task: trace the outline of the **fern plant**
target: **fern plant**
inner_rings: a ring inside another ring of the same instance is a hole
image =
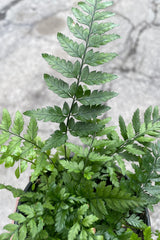
[[[114,74],[101,71],[93,68],[113,60],[118,54],[99,52],[99,47],[119,38],[117,34],[108,34],[108,31],[117,26],[113,23],[105,20],[115,14],[106,9],[113,4],[109,1],[97,0],[87,0],[78,4],[79,8],[72,8],[74,19],[68,16],[67,23],[70,31],[79,42],[74,41],[61,33],[56,36],[62,48],[72,57],[74,61],[69,61],[46,53],[42,55],[49,65],[61,75],[61,79],[45,74],[44,79],[49,89],[64,100],[63,107],[51,106],[35,110],[26,111],[24,115],[29,116],[30,120],[28,126],[24,127],[23,114],[17,112],[13,121],[8,111],[4,108],[0,129],[0,162],[7,168],[17,165],[15,172],[17,178],[30,166],[33,171],[31,176],[32,188],[26,192],[8,185],[0,184],[0,189],[6,189],[12,192],[14,197],[20,197],[20,203],[16,213],[9,215],[10,220],[15,220],[15,224],[7,224],[4,228],[5,232],[0,235],[0,240],[25,240],[38,240],[42,239],[53,240],[117,240],[152,239],[152,234],[146,218],[146,208],[152,209],[154,204],[158,203],[160,199],[160,143],[158,139],[160,135],[160,118],[158,107],[149,107],[144,114],[144,120],[140,119],[139,108],[134,112],[131,122],[127,126],[122,116],[119,117],[120,137],[115,126],[109,126],[111,118],[102,116],[109,110],[108,101],[118,94],[114,92],[98,90],[96,86],[102,85],[117,78]],[[38,129],[37,120],[47,122],[54,122],[59,124],[58,128],[47,140],[43,141],[38,136]],[[71,135],[81,140],[81,145],[73,143],[68,139]],[[127,170],[126,161],[132,164],[132,171]],[[157,239],[160,239],[160,235],[157,231]],[[64,78],[69,78],[67,82]]]

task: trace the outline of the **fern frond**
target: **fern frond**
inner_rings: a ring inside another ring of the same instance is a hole
[[[90,66],[97,66],[108,62],[114,59],[117,55],[116,53],[105,53],[97,52],[93,52],[93,50],[92,49],[88,51],[85,56],[85,64],[89,65]]]
[[[128,139],[127,132],[127,130],[125,122],[122,116],[119,116],[119,125],[122,137],[124,138],[124,140]]]
[[[85,14],[83,12],[76,8],[72,8],[72,12],[75,17],[79,23],[86,25],[89,27],[92,19],[92,16]]]
[[[27,111],[23,114],[31,117],[33,117],[39,120],[43,120],[44,122],[48,122],[48,121],[60,123],[64,121],[66,117],[64,116],[60,107],[56,106],[53,107],[55,108],[50,107],[34,110]]]
[[[104,199],[108,207],[119,212],[122,212],[126,210],[127,209],[131,209],[135,207],[142,206],[145,204],[142,200],[134,196],[131,196],[130,194],[125,191],[121,190],[118,188],[113,188],[113,186],[111,185],[105,186],[105,182],[101,182],[97,187],[97,193],[96,191],[97,198]]]
[[[118,25],[114,24],[115,23],[101,23],[93,22],[92,29],[91,33],[93,34],[97,34],[101,35],[104,34]]]
[[[144,114],[144,122],[147,130],[148,126],[148,125],[151,121],[152,107],[150,106],[151,107],[147,108]]]
[[[140,129],[140,124],[141,126],[140,120],[140,116],[139,109],[137,109],[134,113],[132,119],[133,128],[134,128],[136,134],[139,133]]]
[[[99,12],[101,11],[97,12],[96,12],[94,17],[94,21],[106,20],[104,19],[111,17],[115,15],[115,13],[105,11]]]
[[[25,136],[27,139],[32,141],[33,140],[37,137],[38,129],[37,123],[35,119],[31,117],[30,120],[27,131],[27,134]]]
[[[84,105],[90,105],[90,106],[102,104],[104,102],[105,102],[114,97],[117,96],[117,93],[113,92],[103,91],[93,90],[95,91],[91,92],[88,90],[86,90],[84,94],[81,98],[78,99],[78,101]]]
[[[67,135],[62,132],[58,130],[57,129],[46,142],[43,148],[42,149],[43,152],[48,150],[52,150],[50,149],[55,148],[64,144],[65,143],[67,139]]]
[[[84,121],[87,120],[95,119],[98,115],[99,116],[105,112],[111,109],[110,108],[110,107],[104,105],[100,105],[86,106],[83,105],[79,107],[79,109],[78,113],[75,117],[76,119]]]
[[[132,226],[138,229],[145,229],[146,227],[146,223],[145,225],[142,219],[140,219],[140,217],[134,214],[133,214],[128,218],[126,218],[127,223]]]
[[[121,37],[120,36],[116,34],[100,35],[96,34],[98,35],[92,35],[89,40],[89,47],[99,48],[100,46],[105,45],[108,43],[117,39]]]
[[[77,23],[74,23],[73,19],[70,17],[67,18],[67,23],[70,31],[71,31],[74,36],[85,41],[87,40],[89,34],[89,30],[88,28],[84,28]]]
[[[22,115],[19,111],[17,111],[15,116],[14,123],[12,128],[12,132],[18,135],[21,135],[19,134],[23,131],[24,121]]]
[[[81,81],[87,84],[88,85],[93,85],[97,84],[95,85],[106,84],[104,83],[109,82],[117,78],[117,76],[116,75],[103,72],[98,71],[100,72],[95,71],[89,72],[89,69],[87,65],[82,71],[81,77]]]
[[[69,85],[67,83],[60,79],[58,79],[54,77],[47,74],[44,74],[44,79],[49,89],[55,93],[59,96],[63,98],[69,98],[71,97],[69,93]]]
[[[62,33],[58,33],[57,37],[60,43],[63,48],[69,55],[73,57],[82,58],[82,55],[83,57],[85,50],[85,46],[81,43],[82,44],[77,44],[79,43],[75,42],[67,37],[63,34]]]
[[[46,54],[42,54],[42,56],[48,63],[51,67],[60,73],[64,76],[70,78],[77,78],[78,75],[80,70],[80,64],[77,60],[74,64],[70,61],[67,61],[63,59],[58,58],[60,57],[56,57],[52,55],[51,55],[44,53]]]
[[[9,130],[10,127],[12,123],[10,114],[9,113],[7,109],[3,109],[2,121],[0,125],[0,131],[1,129],[8,130]]]

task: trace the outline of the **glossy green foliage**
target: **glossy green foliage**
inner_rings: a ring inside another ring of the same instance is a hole
[[[69,61],[65,59],[44,53],[43,57],[51,67],[58,73],[58,77],[44,74],[45,83],[54,94],[65,101],[59,106],[49,106],[27,111],[23,114],[31,118],[27,128],[24,128],[24,121],[21,112],[16,113],[13,122],[8,111],[4,108],[0,129],[0,163],[8,167],[18,164],[15,173],[18,178],[27,167],[29,162],[33,171],[31,176],[32,188],[26,193],[9,185],[0,184],[0,189],[6,189],[12,192],[14,197],[20,197],[19,211],[8,216],[18,224],[8,224],[3,228],[9,232],[0,235],[0,240],[9,240],[12,235],[12,240],[42,240],[127,240],[142,239],[134,232],[139,229],[145,240],[152,239],[152,233],[142,216],[146,208],[151,208],[160,201],[160,142],[155,140],[160,137],[160,118],[158,107],[150,107],[145,111],[143,120],[141,120],[139,108],[134,113],[130,123],[126,124],[123,116],[119,117],[120,136],[116,130],[116,126],[111,126],[109,117],[105,118],[105,114],[109,111],[108,101],[117,96],[115,92],[105,90],[105,84],[117,78],[115,74],[98,70],[97,66],[108,63],[118,55],[113,52],[101,52],[99,48],[120,38],[116,33],[107,33],[118,25],[107,20],[114,15],[108,8],[112,5],[112,1],[98,0],[86,0],[78,3],[78,7],[72,8],[73,18],[68,17],[67,22],[69,30],[74,35],[74,40],[61,33],[56,34],[61,47],[69,56]],[[38,129],[36,120],[43,121],[45,125],[57,123],[58,127],[55,131],[50,133],[50,137],[43,142],[37,135]],[[82,144],[71,143],[69,139],[71,135],[75,138],[79,138]],[[132,171],[127,170],[126,165],[127,160],[131,165]],[[160,240],[160,235],[157,231],[157,240]],[[101,88],[93,89],[98,84]]]

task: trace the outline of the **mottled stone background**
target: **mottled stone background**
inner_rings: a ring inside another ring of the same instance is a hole
[[[61,105],[60,99],[47,89],[43,80],[43,72],[52,73],[52,71],[42,58],[40,53],[47,52],[58,56],[65,57],[66,55],[60,47],[56,38],[57,31],[67,33],[66,17],[71,14],[71,6],[76,5],[76,1],[72,0],[0,0],[0,117],[5,106],[13,116],[18,109],[22,112],[26,110],[43,106],[56,104]],[[119,79],[111,83],[106,85],[106,88],[119,92],[119,96],[109,103],[113,105],[110,114],[113,118],[113,124],[117,124],[119,115],[122,114],[129,123],[132,114],[138,106],[142,112],[150,105],[160,105],[160,23],[160,0],[141,0],[137,1],[129,0],[115,0],[115,5],[110,9],[116,12],[116,16],[109,20],[120,25],[113,31],[121,35],[122,38],[102,48],[109,52],[116,52],[120,55],[114,61],[101,67],[104,71],[112,72],[119,75]],[[0,192],[0,233],[3,226],[10,221],[6,217],[15,209],[15,199],[13,199],[11,194],[4,190]],[[18,181],[14,175],[14,169],[5,169],[0,165],[0,182],[24,188],[29,178],[29,170]],[[157,206],[151,216],[153,229],[158,228],[160,231],[160,207]],[[43,137],[48,137],[50,131],[53,131],[54,125],[39,124],[42,128],[39,134]],[[47,127],[47,132],[44,127]]]

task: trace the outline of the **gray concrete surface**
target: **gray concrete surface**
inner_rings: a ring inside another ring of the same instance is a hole
[[[5,106],[13,116],[18,109],[22,112],[26,110],[43,106],[55,104],[61,104],[60,99],[54,96],[45,86],[43,79],[43,73],[53,73],[41,56],[41,53],[46,52],[59,56],[66,56],[60,47],[56,38],[57,30],[67,34],[66,17],[71,14],[70,8],[78,1],[70,0],[0,0],[0,117]],[[119,115],[122,114],[128,122],[132,114],[138,106],[142,112],[150,105],[156,105],[160,106],[160,79],[160,0],[139,0],[137,4],[132,0],[115,0],[112,9],[117,15],[109,20],[120,25],[113,31],[121,35],[121,39],[105,47],[105,51],[110,51],[119,53],[119,57],[110,63],[101,67],[106,71],[113,72],[119,75],[119,79],[105,86],[118,92],[120,96],[109,102],[112,107],[110,114],[113,118],[113,124],[117,124]],[[0,232],[3,232],[2,227],[9,222],[7,215],[12,213],[15,207],[15,199],[12,198],[11,194],[4,190],[0,192]],[[23,188],[28,182],[30,171],[28,170],[18,181],[14,175],[14,169],[5,169],[1,164],[0,169],[0,182]],[[155,206],[155,212],[151,213],[152,229],[160,229],[160,206]],[[41,129],[39,134],[44,138],[49,136],[49,132],[56,126],[52,124],[47,131],[44,124],[40,124]]]

